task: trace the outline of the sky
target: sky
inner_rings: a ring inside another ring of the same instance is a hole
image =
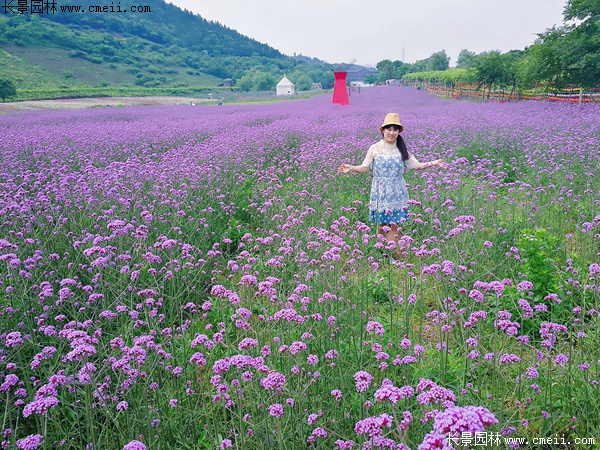
[[[538,33],[563,24],[563,11],[567,0],[394,0],[390,1],[374,0],[166,0],[174,5],[200,15],[205,19],[219,23],[257,41],[267,44],[286,55],[299,54],[320,59],[330,63],[348,63],[355,59],[357,65],[373,66],[385,59],[414,63],[442,50],[451,58],[449,66],[454,66],[461,50],[466,49],[477,54],[486,51],[498,50],[504,53],[511,50],[522,50],[534,43]]]

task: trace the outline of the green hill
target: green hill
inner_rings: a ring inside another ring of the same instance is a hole
[[[91,7],[87,4],[78,12],[74,12],[84,4],[69,0],[58,0],[54,11],[35,13],[29,8],[26,14],[20,14],[15,7],[6,9],[0,17],[0,79],[10,79],[18,89],[18,98],[45,98],[82,95],[139,94],[191,93],[214,89],[230,78],[234,84],[241,78],[254,76],[258,73],[268,76],[271,84],[278,81],[283,73],[292,78],[302,78],[305,84],[316,81],[326,85],[334,78],[326,66],[283,55],[276,49],[240,34],[233,30],[160,0],[145,0],[148,11],[142,13],[129,11],[120,2],[104,1],[93,2],[95,6],[104,7],[107,12],[90,12]]]

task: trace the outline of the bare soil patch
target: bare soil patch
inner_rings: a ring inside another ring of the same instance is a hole
[[[5,112],[29,110],[47,110],[70,109],[98,107],[132,106],[151,105],[179,105],[207,103],[217,103],[218,99],[211,100],[186,97],[164,96],[162,97],[109,97],[87,98],[26,101],[0,103],[0,112]]]

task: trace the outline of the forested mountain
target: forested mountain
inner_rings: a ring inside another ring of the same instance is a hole
[[[83,85],[92,87],[111,86],[136,86],[145,87],[168,86],[216,86],[229,77],[234,82],[243,77],[254,79],[267,78],[268,84],[276,83],[284,72],[292,80],[300,78],[304,85],[317,81],[327,86],[333,79],[330,69],[324,65],[284,55],[277,50],[226,27],[161,0],[144,0],[146,12],[132,12],[124,3],[104,0],[95,1],[93,7],[80,0],[57,0],[53,11],[46,9],[37,14],[30,8],[18,10],[16,1],[10,3],[13,7],[4,6],[0,19],[0,78],[12,80],[21,89],[33,89],[43,87]],[[97,6],[106,12],[90,12]]]
[[[268,45],[260,43],[218,23],[205,20],[200,16],[161,0],[145,0],[145,6],[151,9],[147,12],[123,11],[126,7],[112,1],[105,3],[108,9],[106,13],[91,13],[88,6],[85,12],[67,12],[70,5],[71,11],[81,5],[81,1],[61,0],[57,13],[43,15],[46,19],[69,27],[86,28],[102,31],[113,35],[107,37],[104,45],[118,46],[118,38],[114,34],[125,36],[134,36],[155,44],[168,47],[173,45],[196,52],[206,52],[212,56],[258,56],[270,58],[283,58],[282,54]]]

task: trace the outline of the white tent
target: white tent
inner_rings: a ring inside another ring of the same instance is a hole
[[[277,96],[288,96],[295,95],[296,93],[294,84],[284,75],[282,79],[277,85],[276,90]]]

